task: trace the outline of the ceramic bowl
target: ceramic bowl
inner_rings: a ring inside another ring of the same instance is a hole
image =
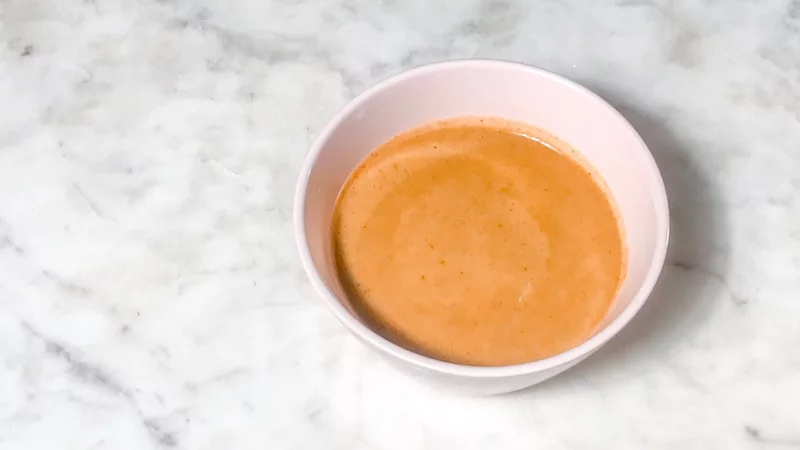
[[[302,265],[321,299],[352,334],[401,369],[437,386],[477,395],[503,393],[531,386],[566,370],[592,354],[628,324],[650,295],[664,263],[669,233],[668,204],[662,177],[646,145],[634,129],[614,108],[586,88],[554,74],[524,65],[498,61],[467,60],[434,64],[407,71],[379,83],[350,102],[324,127],[312,145],[298,179],[294,202],[294,229]],[[628,250],[627,274],[609,311],[593,336],[578,346],[555,356],[522,364],[497,367],[478,367],[453,364],[417,354],[388,341],[366,326],[354,312],[338,280],[332,256],[331,239],[331,218],[337,196],[347,177],[370,152],[395,135],[422,124],[458,116],[490,116],[524,122],[547,131],[580,152],[605,181],[617,204]]]

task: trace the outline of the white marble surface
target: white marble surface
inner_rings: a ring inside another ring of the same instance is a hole
[[[589,1],[267,0],[0,0],[0,449],[481,449],[800,449],[800,1]],[[294,179],[311,139],[327,119],[352,96],[386,76],[423,63],[463,57],[491,57],[525,62],[583,82],[617,106],[636,126],[655,153],[669,187],[674,233],[669,262],[655,295],[627,330],[590,360],[552,381],[521,393],[493,398],[465,398],[433,391],[398,374],[355,342],[315,298],[300,268],[291,236],[290,209]]]

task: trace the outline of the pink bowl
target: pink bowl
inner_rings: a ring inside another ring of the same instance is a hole
[[[327,124],[313,144],[298,179],[294,202],[294,230],[302,264],[313,286],[340,322],[358,338],[401,369],[419,376],[428,382],[470,394],[494,394],[522,389],[554,376],[583,360],[618,333],[633,317],[648,298],[663,267],[669,235],[669,217],[666,193],[660,173],[646,145],[630,124],[604,100],[585,88],[561,77],[538,69],[514,63],[480,60],[465,60],[428,65],[402,73],[378,84],[354,99]],[[491,116],[524,122],[548,131],[578,150],[606,182],[617,203],[628,249],[628,271],[615,300],[596,333],[580,345],[553,357],[517,365],[497,367],[475,367],[444,362],[414,353],[385,339],[366,326],[354,312],[338,281],[332,257],[330,226],[335,200],[347,177],[366,155],[391,137],[418,125],[457,116]]]

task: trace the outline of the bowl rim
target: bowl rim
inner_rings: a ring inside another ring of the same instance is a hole
[[[302,265],[313,287],[337,319],[353,334],[385,353],[414,366],[445,374],[475,378],[491,378],[510,377],[535,373],[561,366],[580,359],[594,352],[611,339],[629,323],[650,296],[664,266],[669,239],[669,208],[665,185],[656,162],[644,141],[632,125],[612,106],[598,95],[581,85],[561,76],[538,68],[515,62],[485,59],[463,59],[428,64],[404,71],[383,80],[363,92],[350,101],[331,118],[315,139],[304,161],[297,180],[293,205],[293,230]],[[362,323],[344,307],[322,279],[315,266],[308,245],[305,223],[305,207],[309,178],[323,147],[340,124],[366,100],[384,90],[414,77],[445,69],[491,68],[503,70],[520,71],[560,84],[586,97],[617,117],[622,127],[626,127],[638,142],[635,150],[644,156],[652,185],[654,206],[657,218],[654,255],[640,288],[619,316],[597,333],[577,346],[551,357],[519,364],[502,366],[470,366],[443,361],[416,353],[400,346],[383,337]]]

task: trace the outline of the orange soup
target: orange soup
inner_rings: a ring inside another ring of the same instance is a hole
[[[431,124],[400,134],[373,151],[350,176],[337,199],[332,226],[334,254],[340,281],[356,312],[367,325],[386,338],[412,351],[445,361],[476,366],[494,366],[518,364],[556,355],[588,339],[609,309],[625,271],[625,248],[613,204],[598,177],[572,156],[574,151],[531,138],[533,128],[496,119],[460,118]]]

